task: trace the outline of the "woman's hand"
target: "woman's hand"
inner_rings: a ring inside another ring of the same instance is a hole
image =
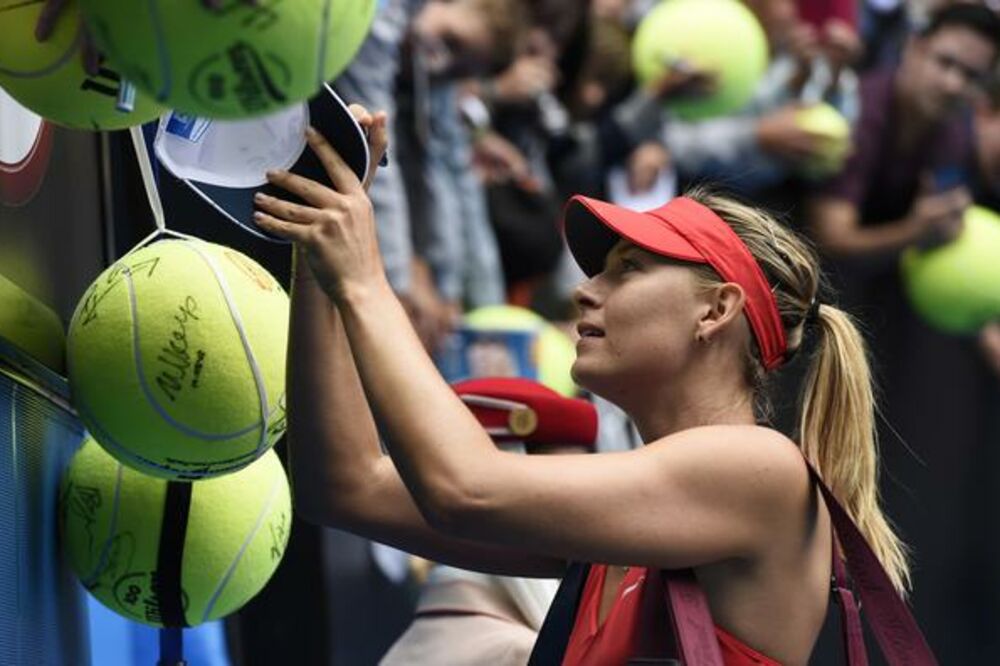
[[[271,183],[288,191],[305,201],[304,205],[261,194],[257,194],[255,221],[263,228],[298,245],[319,284],[335,302],[341,302],[354,290],[362,290],[385,282],[383,265],[379,254],[372,206],[366,192],[387,144],[386,116],[382,112],[373,116],[360,107],[352,106],[352,112],[369,134],[371,145],[371,168],[363,184],[328,141],[312,128],[307,129],[307,141],[325,168],[333,188],[284,170],[269,173],[268,178]]]

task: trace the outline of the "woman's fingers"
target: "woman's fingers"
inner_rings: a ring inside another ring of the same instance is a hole
[[[347,193],[362,189],[362,184],[354,173],[332,146],[321,134],[312,127],[307,127],[306,132],[306,137],[310,147],[322,163],[334,187],[338,192]]]
[[[296,195],[308,203],[318,208],[328,207],[335,201],[338,196],[336,192],[313,180],[287,171],[281,170],[277,171],[268,171],[267,176],[268,181],[272,184]]]
[[[310,227],[292,223],[261,211],[254,212],[254,221],[261,228],[276,236],[296,243],[305,244],[310,240]]]
[[[255,205],[263,211],[283,220],[300,225],[309,225],[320,221],[323,214],[319,209],[301,205],[261,193],[257,193],[254,198]]]
[[[387,152],[388,144],[387,116],[385,112],[378,112],[373,118],[370,126],[369,135],[370,167],[365,179],[363,186],[366,191],[369,189],[379,167],[385,165],[383,161]]]

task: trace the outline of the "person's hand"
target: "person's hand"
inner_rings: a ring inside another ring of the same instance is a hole
[[[273,171],[266,174],[270,183],[300,197],[306,204],[298,204],[260,193],[255,196],[255,203],[259,210],[254,215],[255,222],[266,231],[297,244],[303,252],[310,268],[318,283],[334,302],[341,303],[347,296],[386,281],[377,240],[373,208],[362,183],[329,142],[310,126],[306,132],[308,144],[325,168],[332,187],[287,171]],[[372,124],[378,134],[384,131],[384,123]],[[384,137],[372,141],[384,142]]]
[[[419,338],[428,352],[432,353],[438,349],[446,336],[454,330],[460,318],[460,306],[444,300],[435,286],[430,268],[423,260],[416,258],[412,261],[411,284],[408,293],[398,295]]]
[[[952,240],[960,234],[963,228],[963,218],[966,210],[972,203],[972,198],[968,188],[961,186],[939,192],[934,191],[932,179],[925,175],[920,192],[915,199],[906,220],[913,234],[924,247],[938,245]]]
[[[496,77],[493,82],[494,101],[507,104],[523,104],[533,100],[543,93],[553,91],[558,81],[558,72],[555,64],[550,59],[540,56],[524,55],[519,57],[505,70]]]
[[[707,95],[714,91],[716,84],[716,75],[709,71],[695,68],[681,61],[668,68],[666,72],[658,78],[651,81],[646,89],[654,98],[666,100],[682,97],[694,97]]]
[[[368,138],[369,152],[370,159],[368,172],[362,185],[365,192],[369,190],[381,162],[386,153],[388,146],[388,130],[387,126],[388,116],[383,110],[372,114],[363,106],[356,104],[351,104],[348,108]]]
[[[848,23],[840,19],[834,18],[829,20],[824,24],[821,40],[821,47],[831,65],[835,71],[854,65],[862,57],[864,50],[863,42],[855,29]]]
[[[821,134],[809,131],[801,127],[797,118],[800,107],[796,105],[789,105],[768,114],[758,120],[756,131],[758,144],[762,150],[770,155],[797,164],[805,163],[820,157],[826,137]]]
[[[995,321],[986,325],[980,332],[978,341],[980,349],[988,365],[999,378],[1000,376],[1000,321]]]
[[[497,133],[491,131],[482,135],[474,142],[472,156],[473,167],[479,175],[482,181],[487,184],[503,184],[511,181],[518,182],[527,182],[532,180],[531,171],[526,157],[515,145]]]
[[[660,174],[670,163],[669,151],[659,142],[651,141],[642,144],[635,149],[627,159],[628,182],[631,191],[635,194],[646,192],[652,188]]]

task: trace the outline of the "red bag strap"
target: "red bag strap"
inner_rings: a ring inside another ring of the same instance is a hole
[[[910,666],[936,666],[938,662],[907,606],[897,592],[877,557],[853,521],[811,465],[807,463],[811,475],[824,498],[838,539],[868,619],[868,623],[884,655],[890,664]],[[859,627],[854,637],[861,643],[859,650],[863,651],[863,642]],[[834,557],[835,566],[840,561],[840,557]],[[847,655],[853,654],[849,643]]]
[[[853,592],[850,587],[844,563],[837,544],[836,531],[832,529],[832,591],[840,608],[842,637],[849,666],[868,666],[868,662],[860,613]]]
[[[849,567],[868,617],[868,622],[885,657],[892,666],[937,666],[937,661],[912,615],[892,584],[882,565],[853,521],[808,462],[809,473],[823,496],[832,520],[834,535],[832,571],[833,591],[841,609],[842,633],[849,666],[868,666],[861,621],[860,611],[847,581],[847,571]],[[722,666],[722,658],[707,600],[691,569],[663,571],[667,600],[671,613],[679,655],[684,665]],[[847,568],[838,551],[837,540],[846,556]]]
[[[721,650],[706,597],[692,569],[663,570],[668,606],[670,610],[678,654],[684,665],[723,666]]]

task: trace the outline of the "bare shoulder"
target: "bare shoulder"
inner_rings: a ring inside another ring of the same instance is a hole
[[[718,493],[743,501],[754,500],[771,507],[776,503],[799,502],[809,491],[809,474],[800,450],[792,440],[776,430],[759,426],[719,425],[693,428],[668,436],[650,444],[658,450],[668,464],[693,483],[711,484]]]

